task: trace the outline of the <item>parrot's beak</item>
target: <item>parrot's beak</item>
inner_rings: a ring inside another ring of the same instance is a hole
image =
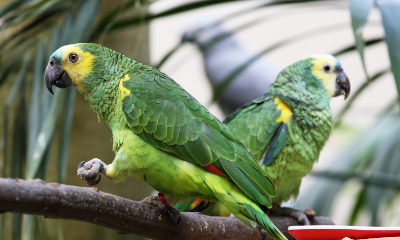
[[[350,84],[349,80],[341,67],[340,66],[337,70],[336,86],[336,90],[334,95],[332,96],[334,97],[342,95],[344,95],[346,100],[350,93]]]
[[[52,90],[52,85],[55,85],[56,87],[63,88],[67,88],[73,86],[74,84],[73,82],[66,71],[61,67],[59,61],[55,58],[54,57],[50,59],[44,75],[46,86],[50,93],[54,94]]]

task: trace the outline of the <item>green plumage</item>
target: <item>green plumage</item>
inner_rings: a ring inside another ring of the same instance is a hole
[[[325,106],[317,111],[303,111],[303,109],[292,106],[293,114],[292,119],[287,124],[274,122],[280,116],[280,111],[276,109],[271,89],[265,97],[256,100],[239,110],[235,117],[226,119],[226,124],[232,131],[249,149],[252,152],[256,159],[260,159],[260,164],[271,180],[275,185],[277,189],[277,195],[273,198],[273,202],[281,203],[297,196],[301,180],[311,169],[314,163],[318,160],[319,154],[330,134],[333,118],[329,105]],[[310,124],[304,121],[294,121],[298,119],[306,118],[311,120],[314,124]],[[271,157],[267,161],[263,155],[271,152]],[[286,130],[278,132],[280,127]],[[255,123],[249,124],[250,119]]]
[[[279,204],[292,198],[297,198],[302,178],[307,175],[318,158],[321,151],[332,130],[333,115],[329,105],[330,97],[323,80],[317,77],[313,72],[314,60],[323,61],[326,56],[322,54],[321,59],[308,58],[293,64],[284,69],[279,75],[276,81],[263,97],[254,100],[236,111],[224,121],[229,128],[250,151],[259,162],[265,172],[277,188],[277,195],[271,199]],[[286,123],[277,121],[282,113],[275,101],[277,97],[281,100],[290,108],[292,114]],[[204,213],[212,215],[226,215],[227,211],[221,206],[212,206]],[[188,203],[183,203],[176,206],[180,210],[190,210]],[[339,63],[335,58],[334,72],[342,70]],[[329,80],[335,83],[335,77]],[[327,85],[331,83],[326,81]]]
[[[220,122],[189,94],[165,74],[148,67],[128,74],[129,80],[123,81],[123,86],[130,90],[130,94],[123,99],[123,111],[127,122],[132,131],[154,147],[174,154],[180,158],[203,166],[207,166],[216,162],[221,163],[215,166],[223,166],[219,170],[225,173],[245,192],[256,201],[263,205],[270,206],[269,195],[275,195],[274,187],[253,158],[226,126]]]
[[[113,132],[113,146],[116,156],[106,175],[119,182],[129,175],[134,175],[147,182],[160,192],[184,199],[195,198],[210,201],[219,201],[242,221],[251,227],[249,219],[256,221],[275,239],[286,239],[261,209],[262,205],[271,207],[271,196],[275,195],[274,186],[249,152],[230,130],[210,113],[187,92],[165,74],[155,69],[132,60],[114,51],[95,44],[79,44],[62,47],[50,57],[58,60],[79,90],[89,102],[96,114],[107,122]],[[224,178],[202,167],[211,164],[228,177]],[[64,62],[70,52],[79,55],[79,61],[75,63]],[[86,75],[75,71],[74,67],[80,64],[92,70]],[[77,80],[83,75],[83,80]]]

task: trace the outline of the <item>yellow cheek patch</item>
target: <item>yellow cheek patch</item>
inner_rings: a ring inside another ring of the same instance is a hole
[[[274,121],[279,122],[287,123],[293,114],[289,106],[280,99],[277,96],[274,101],[274,102],[277,106],[277,109],[281,111],[281,114],[279,118]]]
[[[94,56],[88,52],[84,52],[77,46],[80,44],[75,44],[71,45],[67,45],[59,49],[63,52],[62,59],[63,64],[62,68],[66,71],[78,90],[84,92],[84,87],[82,84],[83,80],[92,72]],[[79,56],[79,60],[74,63],[70,63],[68,60],[70,53],[75,53]]]
[[[121,79],[119,84],[119,88],[121,91],[121,98],[123,99],[130,94],[130,90],[126,88],[123,86],[123,82],[129,80],[130,78],[129,79],[129,74],[126,74],[124,79]]]
[[[311,67],[312,73],[312,74],[316,76],[317,78],[321,80],[324,86],[327,91],[329,98],[333,98],[332,97],[336,90],[336,74],[333,70],[331,73],[327,73],[323,71],[323,67],[326,63],[327,64],[331,66],[332,70],[334,69],[337,63],[335,58],[333,56],[329,55],[315,55],[311,57],[315,59],[310,62],[314,65]]]

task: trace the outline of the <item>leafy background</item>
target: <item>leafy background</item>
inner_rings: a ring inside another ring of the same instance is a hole
[[[103,122],[99,123],[89,106],[75,89],[56,90],[53,97],[44,86],[43,75],[48,56],[61,45],[78,42],[95,42],[111,48],[141,62],[157,66],[171,76],[222,119],[223,115],[212,101],[223,89],[211,88],[202,69],[201,55],[194,46],[180,43],[180,35],[194,13],[208,13],[221,20],[255,55],[266,56],[280,69],[297,60],[313,53],[334,53],[340,60],[352,83],[352,92],[348,100],[333,99],[331,106],[337,117],[336,128],[312,173],[304,182],[301,194],[294,206],[302,209],[312,208],[320,215],[330,215],[336,223],[394,226],[400,223],[398,189],[400,185],[398,178],[400,151],[398,95],[400,79],[400,35],[399,18],[400,4],[399,0],[301,1],[247,1],[243,2],[225,1],[150,1],[71,0],[67,1],[45,0],[28,1],[0,1],[0,125],[0,176],[25,179],[34,178],[80,186],[84,185],[75,174],[77,163],[96,157],[111,162],[113,158],[110,130]],[[113,231],[84,223],[46,219],[35,216],[5,213],[1,215],[0,239],[104,239],[109,238],[132,239],[136,236],[118,235]],[[103,180],[98,189],[132,199],[139,200],[152,193],[152,188],[132,177],[118,186]]]

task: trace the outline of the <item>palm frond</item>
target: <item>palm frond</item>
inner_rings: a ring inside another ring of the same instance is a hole
[[[387,0],[383,1],[377,1],[377,5],[381,13],[382,17],[382,21],[385,31],[385,38],[388,48],[389,55],[391,64],[391,68],[394,76],[398,92],[400,95],[400,40],[399,42],[400,37],[400,33],[398,24],[400,20],[400,16],[397,14],[400,10],[400,5],[399,1],[391,0]]]

